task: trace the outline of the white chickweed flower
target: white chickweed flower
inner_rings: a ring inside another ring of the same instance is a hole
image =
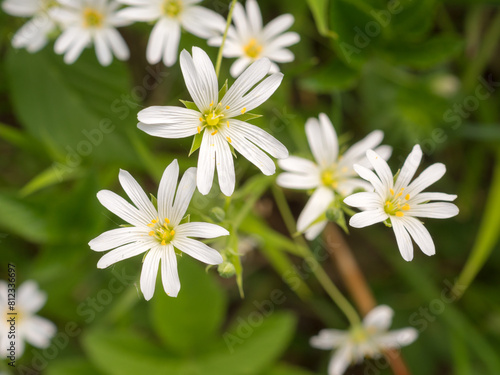
[[[459,211],[456,205],[451,203],[439,202],[427,203],[431,201],[454,201],[458,196],[434,192],[421,192],[426,188],[440,179],[446,171],[445,165],[441,163],[435,163],[423,171],[415,180],[411,181],[420,163],[422,156],[422,151],[419,145],[415,145],[405,162],[396,180],[385,160],[372,150],[366,152],[367,157],[377,174],[361,165],[355,165],[354,168],[359,175],[373,185],[375,191],[354,194],[346,198],[344,202],[349,205],[364,210],[352,216],[349,223],[353,227],[360,228],[388,220],[388,224],[393,228],[401,255],[407,261],[411,261],[413,257],[412,237],[423,253],[429,256],[435,254],[435,245],[429,233],[422,222],[416,218],[449,218],[457,215]]]
[[[161,61],[167,66],[172,66],[177,60],[178,49],[181,33],[181,27],[190,33],[201,38],[207,39],[212,36],[216,35],[216,31],[224,27],[225,21],[223,17],[217,13],[201,6],[195,5],[202,0],[118,0],[122,3],[131,6],[121,10],[120,15],[132,21],[156,22],[150,36],[147,48],[147,59],[150,64],[155,64]]]
[[[119,4],[114,0],[58,0],[63,7],[54,12],[54,17],[61,25],[63,31],[55,43],[54,49],[57,54],[64,54],[64,60],[67,64],[71,64],[75,62],[85,48],[93,43],[99,63],[104,66],[111,64],[114,55],[120,60],[127,60],[129,57],[129,50],[125,42],[120,34],[115,28],[128,25],[130,22],[118,16],[117,11]]]
[[[383,131],[374,131],[363,139],[352,146],[343,154],[339,156],[339,146],[336,132],[329,118],[324,114],[320,114],[319,119],[313,118],[308,119],[305,126],[307,139],[313,155],[316,162],[294,156],[278,161],[279,166],[287,172],[278,175],[277,184],[282,187],[294,189],[315,190],[298,219],[297,224],[297,230],[305,233],[305,237],[310,240],[318,236],[327,224],[327,219],[317,221],[324,214],[335,199],[335,194],[345,197],[350,194],[356,189],[372,190],[371,185],[359,178],[353,168],[353,164],[360,163],[368,164],[365,155],[366,150],[377,147],[383,139]],[[390,157],[391,150],[390,146],[378,146],[377,151],[386,158]]]
[[[180,289],[180,283],[177,270],[176,250],[186,254],[202,262],[212,265],[220,264],[223,260],[219,252],[199,241],[188,237],[213,238],[230,234],[226,229],[214,224],[199,222],[180,223],[184,216],[196,187],[196,168],[188,168],[177,187],[179,167],[176,159],[165,170],[159,186],[156,208],[136,181],[128,172],[121,170],[118,178],[124,190],[135,205],[135,207],[113,192],[106,190],[100,191],[97,196],[102,205],[131,225],[106,232],[89,242],[90,249],[101,252],[111,250],[99,260],[97,267],[102,269],[122,260],[147,252],[144,258],[140,281],[140,286],[146,300],[150,300],[154,293],[158,270],[161,260],[161,276],[165,292],[172,297],[176,297]]]
[[[362,362],[365,357],[376,358],[381,356],[384,350],[391,349],[397,349],[412,343],[418,338],[418,331],[413,328],[405,328],[388,332],[394,312],[389,306],[384,305],[380,305],[371,310],[364,318],[362,323],[358,326],[353,327],[348,331],[344,331],[333,329],[324,329],[320,331],[318,335],[311,338],[310,342],[311,346],[318,349],[327,350],[336,349],[330,361],[328,369],[328,375],[342,375],[351,364]]]
[[[20,285],[16,290],[16,294],[14,310],[9,310],[8,297],[11,292],[8,284],[4,281],[0,281],[0,306],[3,310],[1,315],[0,328],[0,352],[4,358],[10,354],[9,348],[13,345],[15,349],[15,357],[21,357],[24,351],[25,345],[25,341],[34,346],[40,348],[47,348],[50,344],[51,339],[57,331],[55,324],[48,320],[39,316],[35,315],[46,303],[47,297],[46,293],[38,289],[38,286],[36,282],[29,280]],[[11,322],[14,321],[15,330],[11,331]],[[9,337],[14,333],[15,337]]]
[[[294,17],[290,14],[285,14],[276,18],[263,27],[262,16],[257,1],[253,0],[246,0],[246,14],[244,7],[239,3],[235,4],[233,19],[235,24],[229,28],[223,51],[223,55],[228,58],[238,58],[231,67],[230,72],[233,77],[239,76],[249,64],[261,58],[266,57],[273,61],[271,68],[272,73],[279,72],[279,66],[275,63],[285,63],[294,61],[294,54],[286,48],[299,42],[300,38],[298,34],[294,32],[285,32],[294,23]],[[213,38],[209,39],[208,44],[214,46],[220,46],[222,42],[222,36],[218,36]]]
[[[205,195],[211,190],[216,166],[221,191],[228,197],[233,194],[235,186],[235,174],[231,146],[256,166],[266,175],[274,175],[276,168],[274,162],[262,150],[277,158],[284,158],[289,155],[286,147],[262,129],[246,122],[243,115],[262,104],[271,96],[281,83],[284,74],[278,73],[272,74],[260,82],[268,73],[271,64],[268,59],[261,59],[252,64],[235,82],[227,91],[223,97],[219,98],[218,82],[213,65],[208,56],[201,48],[193,47],[193,57],[185,49],[181,52],[180,63],[186,86],[194,102],[193,109],[170,106],[162,107],[158,106],[146,108],[138,113],[138,128],[151,135],[166,138],[182,138],[200,134],[201,142],[197,173],[197,185],[200,192]]]
[[[46,45],[49,39],[49,35],[56,29],[56,25],[52,17],[53,11],[58,5],[57,1],[53,0],[5,0],[2,4],[2,9],[7,13],[14,16],[32,18],[22,26],[14,35],[12,41],[13,48],[25,48],[28,52],[33,53],[38,51]]]

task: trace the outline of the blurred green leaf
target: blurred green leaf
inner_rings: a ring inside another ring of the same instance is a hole
[[[318,31],[322,36],[333,38],[337,37],[336,33],[329,30],[328,25],[328,0],[307,0],[307,2],[313,15]]]
[[[86,360],[82,358],[74,358],[70,359],[59,360],[49,364],[51,365],[47,367],[47,375],[87,375],[91,374],[95,375],[99,375],[104,374],[95,368],[91,363]]]
[[[351,89],[355,86],[360,75],[359,71],[348,66],[339,60],[335,60],[326,65],[313,70],[311,74],[307,75],[300,81],[303,89],[319,93],[331,93],[335,90],[346,90]]]
[[[287,364],[279,364],[275,366],[270,370],[265,372],[264,371],[263,375],[314,375],[314,373],[302,368],[294,366],[291,366]]]
[[[42,172],[36,176],[22,188],[20,189],[19,193],[21,197],[24,197],[34,193],[39,190],[68,180],[73,179],[81,175],[81,170],[77,168],[71,170],[67,175],[66,173],[61,175],[57,169],[52,166]]]

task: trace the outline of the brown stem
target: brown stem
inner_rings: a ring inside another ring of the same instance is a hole
[[[332,223],[329,222],[324,232],[324,240],[326,241],[327,249],[333,261],[336,265],[345,284],[359,311],[364,316],[375,307],[377,304],[372,292],[355,258],[338,227]],[[399,351],[395,350],[386,350],[385,355],[395,375],[411,375]]]

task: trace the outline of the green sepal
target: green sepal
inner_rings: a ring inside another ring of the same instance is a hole
[[[203,134],[202,132],[198,133],[194,136],[190,151],[189,150],[188,158],[194,152],[198,149],[200,148],[202,140]]]
[[[339,227],[343,229],[346,234],[350,234],[349,233],[348,227],[347,227],[344,213],[342,209],[330,207],[331,208],[328,208],[325,214],[326,218],[330,221],[336,223]]]
[[[401,171],[401,169],[398,169],[398,170],[394,176],[393,179],[393,183],[396,184],[397,179]]]
[[[179,99],[180,101],[186,108],[191,109],[196,111],[200,111],[199,110],[195,103],[190,101],[187,101]]]
[[[391,219],[389,218],[387,219],[383,222],[385,226],[391,228],[392,226]]]
[[[237,155],[236,155],[234,147],[230,144],[229,145],[230,149],[235,159],[237,158]]]
[[[156,209],[157,210],[158,210],[158,206],[157,199],[154,195],[150,193],[150,195],[151,201],[154,206]]]
[[[227,78],[224,84],[220,90],[218,96],[218,102],[221,102],[222,98],[224,97],[228,89],[228,81]]]
[[[128,224],[120,224],[119,226],[123,228],[135,227],[133,226],[135,225]]]
[[[262,115],[253,113],[245,113],[235,117],[233,118],[242,121],[249,121],[258,118],[262,117]]]

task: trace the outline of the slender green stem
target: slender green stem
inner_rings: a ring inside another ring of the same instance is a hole
[[[295,236],[294,241],[299,245],[300,245],[305,258],[307,257],[313,264],[311,269],[317,279],[333,301],[345,315],[352,326],[360,324],[360,318],[358,313],[350,303],[335,285],[319,263],[310,249],[307,243],[302,236]],[[296,225],[291,211],[282,190],[273,185],[272,190],[277,206],[290,234],[294,234]]]
[[[215,69],[217,78],[219,77],[220,67],[222,60],[223,50],[229,28],[231,23],[233,11],[237,0],[232,0],[228,16],[225,30],[219,50],[216,63],[216,67]]]

